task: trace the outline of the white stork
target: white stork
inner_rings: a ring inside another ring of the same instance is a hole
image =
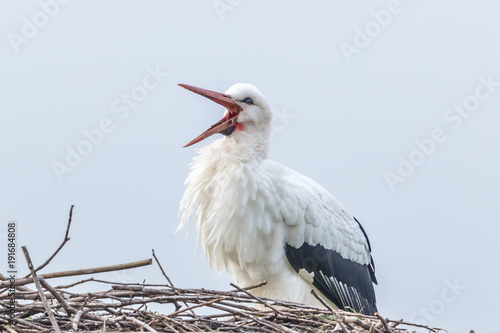
[[[327,191],[311,179],[267,158],[271,132],[272,111],[263,94],[251,84],[234,84],[224,94],[191,86],[180,84],[180,86],[210,99],[226,108],[223,118],[184,147],[190,146],[216,133],[222,133],[223,137],[200,149],[199,154],[193,161],[191,171],[186,181],[188,185],[180,205],[180,228],[195,218],[198,231],[198,242],[202,244],[206,259],[219,270],[228,271],[238,285],[243,287],[253,285],[266,280],[267,284],[251,291],[256,295],[324,307],[310,292],[314,288],[329,304],[337,308],[373,315],[377,311],[373,283],[377,284],[369,240],[360,223]]]

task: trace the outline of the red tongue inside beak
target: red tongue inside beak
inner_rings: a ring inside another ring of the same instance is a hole
[[[183,84],[177,84],[180,86],[210,99],[215,102],[224,106],[228,112],[220,121],[213,125],[207,130],[184,146],[187,147],[203,140],[214,134],[219,133],[227,135],[231,134],[237,124],[236,118],[241,111],[241,107],[231,99],[229,95],[224,94],[200,88]]]

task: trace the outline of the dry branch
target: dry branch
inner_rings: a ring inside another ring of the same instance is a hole
[[[46,279],[64,277],[83,275],[90,274],[122,270],[144,266],[152,264],[152,259],[147,259],[138,261],[122,264],[107,266],[66,271],[52,273],[42,274],[38,275]],[[29,284],[34,282],[32,276],[27,278],[16,279],[16,286]],[[4,288],[9,286],[10,282],[8,281],[0,282],[0,288]]]
[[[69,236],[69,232],[72,220],[72,217],[74,205],[71,205],[70,211],[69,214],[68,222],[66,230],[65,237],[63,241],[56,250],[45,262],[35,269],[36,273],[37,272],[42,269],[50,263],[51,261],[59,252],[70,239]],[[33,273],[30,272],[29,274],[24,277],[27,278]]]
[[[48,315],[51,323],[56,333],[61,333],[61,331],[57,322],[48,304],[43,292],[42,287],[35,270],[28,252],[27,248],[25,246],[21,246],[24,253],[29,269],[30,270],[41,300]]]
[[[175,288],[172,282],[168,276],[165,272],[157,257],[156,256],[154,249],[152,249],[152,253],[153,257],[158,265],[164,277],[165,277],[172,288]]]

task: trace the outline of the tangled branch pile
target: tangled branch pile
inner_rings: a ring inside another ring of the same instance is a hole
[[[130,284],[113,284],[110,289],[99,292],[73,293],[67,290],[77,284],[52,288],[46,284],[45,297],[57,324],[63,331],[135,331],[164,332],[205,332],[218,331],[241,332],[312,332],[316,331],[335,332],[409,332],[396,327],[403,322],[339,311],[325,310],[303,305],[257,298],[249,294],[247,290],[237,288],[227,292],[201,289],[181,289],[166,285]],[[24,291],[17,294],[16,299],[24,302],[16,307],[15,324],[9,325],[9,307],[5,305],[8,296],[4,293],[0,295],[0,301],[3,306],[0,310],[0,326],[6,331],[23,333],[55,330],[37,291]],[[162,314],[147,309],[152,303],[171,304],[171,312]],[[109,283],[93,279],[87,279],[76,284],[92,282]],[[259,304],[266,309],[257,310],[254,306]],[[429,332],[437,332],[437,329],[425,328]]]
[[[380,315],[370,316],[331,309],[325,302],[326,310],[305,305],[256,297],[250,293],[251,289],[261,286],[266,282],[247,288],[241,288],[231,283],[233,289],[229,291],[218,291],[202,289],[188,289],[176,288],[165,273],[153,250],[153,256],[168,283],[163,285],[139,283],[117,283],[89,278],[67,285],[52,287],[46,280],[57,277],[74,276],[127,269],[152,264],[151,259],[126,264],[37,275],[37,271],[47,265],[69,239],[68,234],[71,221],[71,209],[65,239],[56,251],[43,265],[34,270],[27,248],[23,249],[31,274],[23,278],[15,280],[15,288],[7,278],[0,274],[0,303],[0,331],[24,333],[39,332],[60,332],[64,331],[83,332],[113,332],[117,331],[138,332],[144,331],[155,332],[306,332],[333,332],[408,333],[419,327],[422,332],[437,332],[441,330],[395,320],[389,320]],[[77,285],[81,289],[90,283],[98,283],[106,286],[103,291],[78,293],[70,290]],[[25,287],[33,282],[36,286],[36,290]],[[411,327],[410,331],[401,326]]]

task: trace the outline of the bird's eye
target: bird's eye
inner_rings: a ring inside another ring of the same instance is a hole
[[[244,98],[246,99],[241,100],[241,102],[251,105],[254,104],[252,99],[248,97]]]

